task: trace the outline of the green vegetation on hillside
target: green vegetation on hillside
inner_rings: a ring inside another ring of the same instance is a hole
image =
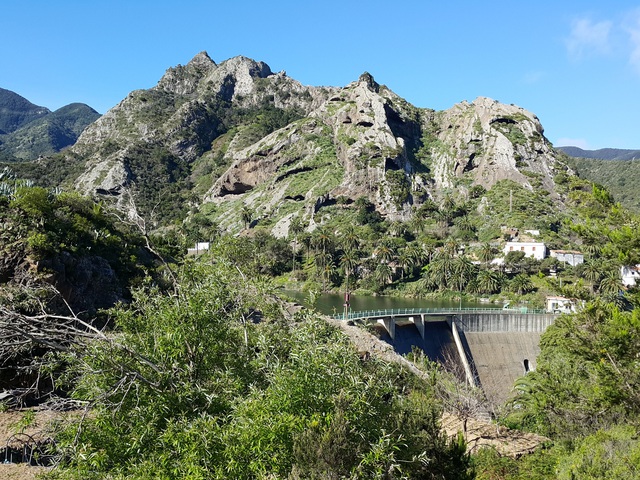
[[[626,207],[636,212],[640,212],[640,199],[637,186],[640,179],[640,160],[607,160],[579,158],[573,158],[568,161],[576,171],[579,176],[602,185],[606,186],[616,200]]]

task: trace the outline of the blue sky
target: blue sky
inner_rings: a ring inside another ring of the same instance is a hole
[[[185,63],[205,49],[216,63],[239,54],[266,62],[274,72],[282,70],[305,85],[345,86],[365,71],[416,106],[442,110],[458,102],[484,96],[523,107],[539,116],[548,139],[556,146],[573,145],[588,149],[615,148],[640,149],[638,118],[640,111],[640,2],[603,1],[439,1],[425,0],[365,1],[340,0],[309,1],[247,0],[222,1],[116,0],[3,0],[0,18],[0,86],[53,110],[72,102],[85,102],[103,114],[133,90],[153,87],[169,67]]]

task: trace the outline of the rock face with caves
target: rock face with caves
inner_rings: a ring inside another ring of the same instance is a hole
[[[81,162],[84,172],[74,181],[78,189],[86,193],[121,199],[124,192],[135,189],[160,201],[172,201],[197,208],[210,203],[221,226],[231,230],[241,228],[240,209],[246,205],[278,234],[286,233],[289,218],[301,214],[310,228],[322,217],[322,207],[336,203],[349,204],[364,196],[387,218],[405,220],[427,198],[439,203],[449,193],[463,198],[476,185],[489,189],[498,181],[508,179],[530,188],[544,188],[557,199],[553,177],[558,171],[567,169],[545,137],[538,117],[524,109],[485,98],[462,102],[445,111],[437,111],[413,106],[365,73],[344,88],[303,86],[284,72],[273,73],[265,63],[238,56],[217,64],[203,51],[185,65],[169,69],[154,88],[135,91],[86,129],[68,153],[69,161]],[[168,185],[181,185],[171,191]]]

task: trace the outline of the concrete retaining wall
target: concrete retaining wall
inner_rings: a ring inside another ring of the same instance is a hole
[[[538,314],[506,313],[502,312],[495,314],[486,313],[476,314],[454,314],[451,318],[456,324],[458,330],[465,332],[544,332],[548,326],[552,324],[557,316],[552,314]]]

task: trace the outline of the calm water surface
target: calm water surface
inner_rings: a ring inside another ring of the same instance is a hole
[[[415,347],[421,348],[431,360],[438,361],[442,360],[447,351],[453,351],[455,346],[450,329],[444,321],[438,322],[428,322],[425,326],[425,338],[421,337],[415,325],[396,326],[396,339],[391,339],[383,327],[379,325],[378,332],[380,339],[392,345],[395,351],[400,354],[408,354]],[[502,305],[489,303],[442,300],[431,300],[382,296],[356,295],[351,294],[350,309],[355,311],[360,310],[371,310],[417,308],[495,308],[500,309]],[[340,294],[320,294],[314,306],[319,312],[329,315],[339,315],[343,313],[344,296]],[[304,305],[308,305],[308,295],[302,292],[286,290],[285,294],[292,299]]]
[[[472,302],[459,301],[441,300],[431,300],[397,297],[384,296],[354,295],[352,293],[350,301],[350,309],[354,311],[365,310],[399,309],[406,308],[458,308],[461,306],[463,308],[501,308],[501,305],[488,303]],[[339,294],[325,293],[318,296],[314,306],[319,312],[329,315],[339,314],[343,312],[344,294]],[[308,295],[302,292],[286,290],[285,293],[294,300],[300,303],[308,306]]]

